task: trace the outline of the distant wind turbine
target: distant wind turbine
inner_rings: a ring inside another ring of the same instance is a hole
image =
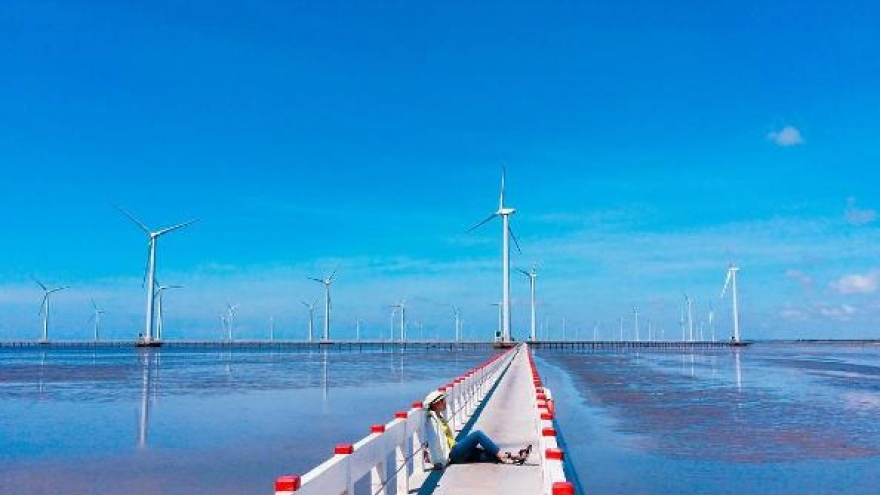
[[[308,310],[309,317],[308,324],[308,341],[311,342],[314,340],[314,313],[313,315],[314,308],[317,302],[317,299],[311,303],[306,302],[301,300],[301,302]]]
[[[634,317],[634,331],[635,341],[638,342],[640,341],[639,326],[639,313],[638,308],[634,307],[632,309]]]
[[[512,231],[509,221],[509,216],[515,213],[515,208],[506,208],[504,204],[505,182],[505,172],[502,168],[500,200],[498,210],[476,225],[466,232],[470,232],[476,229],[497,217],[501,217],[502,221],[502,301],[501,312],[502,316],[501,325],[501,340],[508,343],[511,339],[510,332],[510,239],[512,238],[517,249],[517,251],[521,252],[518,241]]]
[[[234,333],[234,323],[237,309],[239,305],[232,305],[231,303],[227,303],[227,314],[226,318],[227,328],[227,334],[229,342],[233,341]]]
[[[101,316],[106,312],[99,309],[93,298],[90,300],[93,307],[93,314],[89,321],[94,321],[94,340],[95,342],[99,341],[100,321]]]
[[[158,238],[165,234],[192,224],[198,220],[195,219],[156,231],[151,231],[148,227],[125,210],[117,206],[121,213],[127,217],[149,236],[149,247],[146,288],[147,288],[145,327],[143,338],[143,344],[148,346],[153,344],[154,315],[155,307],[154,299],[155,295],[156,253],[156,247]]]
[[[491,303],[492,306],[498,307],[498,327],[496,333],[495,340],[500,339],[498,338],[503,338],[503,303]]]
[[[177,285],[159,285],[156,289],[156,311],[157,315],[156,328],[156,340],[160,341],[163,339],[164,321],[163,303],[165,291],[171,289],[178,289],[184,287]]]
[[[536,341],[536,313],[535,296],[537,272],[534,266],[529,272],[521,269],[516,269],[529,278],[530,290],[530,341]]]
[[[406,300],[402,300],[399,304],[392,306],[394,308],[400,311],[400,341],[407,341],[407,328],[406,305]]]
[[[684,294],[687,310],[688,334],[690,343],[694,341],[694,335],[692,311],[692,300],[688,294]]]
[[[731,285],[732,301],[732,307],[734,327],[734,334],[733,338],[735,343],[740,343],[739,321],[738,300],[738,296],[736,278],[739,268],[732,262],[731,262],[728,269],[725,283],[720,297],[723,298],[726,292],[728,285]]]
[[[455,328],[454,327],[455,338],[456,343],[461,340],[461,313],[460,308],[456,306],[452,306],[454,317],[454,322]]]
[[[42,314],[43,318],[43,326],[42,337],[40,341],[42,343],[48,343],[48,331],[50,307],[50,296],[54,293],[69,288],[69,286],[63,286],[50,289],[37,279],[32,277],[35,282],[39,285],[44,292],[44,296],[40,306],[40,310],[38,314]]]
[[[330,326],[331,304],[331,298],[330,289],[337,271],[338,270],[334,270],[329,277],[322,279],[312,277],[308,277],[312,280],[321,283],[325,286],[325,307],[324,330],[323,341],[329,341],[330,337]]]

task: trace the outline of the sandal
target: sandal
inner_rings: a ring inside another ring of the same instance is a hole
[[[530,444],[525,448],[520,450],[517,456],[515,462],[519,465],[524,464],[528,459],[532,450],[532,445]]]

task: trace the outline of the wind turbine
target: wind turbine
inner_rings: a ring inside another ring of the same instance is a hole
[[[692,312],[692,299],[687,295],[689,294],[684,294],[685,299],[687,308],[687,315],[688,329],[689,341],[692,342],[694,341],[693,323]]]
[[[163,337],[164,321],[163,304],[164,292],[169,289],[176,289],[183,288],[182,286],[174,285],[169,286],[163,285],[158,285],[156,288],[156,311],[157,315],[156,328],[156,340],[161,341]]]
[[[407,330],[406,326],[407,322],[406,313],[406,300],[404,300],[397,305],[393,305],[392,308],[399,309],[400,311],[400,341],[405,341],[407,338]]]
[[[40,343],[48,343],[48,331],[50,303],[50,295],[70,287],[66,286],[63,286],[50,289],[37,279],[32,277],[35,282],[39,285],[44,292],[44,296],[41,303],[38,315],[42,313],[43,319],[43,327],[42,338],[40,339]]]
[[[537,272],[534,266],[529,272],[521,269],[516,269],[529,278],[530,288],[530,340],[534,342],[536,339],[536,314],[535,295]]]
[[[510,239],[512,238],[516,247],[518,252],[521,252],[518,242],[510,227],[509,216],[515,213],[515,208],[506,208],[504,204],[505,182],[505,171],[502,169],[499,209],[466,232],[470,232],[476,229],[490,221],[496,217],[501,217],[502,221],[502,275],[501,338],[502,342],[510,342]]]
[[[145,329],[143,339],[138,345],[153,346],[153,334],[155,305],[154,300],[155,295],[156,249],[158,239],[163,235],[191,224],[198,220],[195,219],[156,231],[152,231],[143,223],[123,209],[117,206],[121,213],[127,217],[149,236],[149,249],[146,286],[147,290]]]
[[[709,305],[708,322],[710,329],[712,343],[716,341],[716,339],[714,320],[715,314],[712,299],[709,299]]]
[[[301,300],[301,302],[308,310],[309,315],[308,334],[308,341],[312,342],[314,338],[314,317],[313,313],[314,307],[317,302],[317,299],[311,303],[306,302]]]
[[[337,270],[334,270],[329,277],[322,279],[308,277],[312,280],[324,284],[325,288],[325,307],[324,330],[323,341],[329,341],[330,335],[330,326],[331,300],[330,289]]]
[[[457,342],[461,340],[461,313],[460,308],[456,306],[452,306],[455,322],[455,341]]]
[[[390,321],[390,329],[389,340],[392,341],[394,340],[394,325],[396,313],[398,308],[396,305],[392,305],[391,307],[390,305],[391,310]]]
[[[96,343],[99,339],[100,321],[101,315],[105,313],[104,311],[99,309],[94,300],[95,299],[90,299],[94,311],[92,317],[89,319],[94,321],[94,340]]]
[[[491,303],[492,306],[498,307],[498,328],[496,331],[496,335],[495,340],[498,340],[498,338],[503,338],[503,303]]]
[[[226,319],[227,325],[227,331],[228,339],[230,342],[233,340],[234,330],[234,322],[238,305],[232,305],[231,303],[227,303],[227,315]]]
[[[739,269],[732,261],[728,268],[726,280],[720,297],[723,298],[726,292],[728,285],[732,285],[731,289],[732,295],[732,307],[734,327],[734,334],[733,338],[734,342],[738,344],[740,341],[739,325],[738,296],[736,280],[736,276]]]
[[[633,310],[634,320],[634,327],[635,341],[638,342],[640,341],[639,328],[639,318],[638,320],[639,312],[638,310],[635,306],[631,309]]]

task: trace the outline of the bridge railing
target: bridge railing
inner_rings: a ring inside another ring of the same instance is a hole
[[[530,349],[526,349],[532,375],[534,390],[533,402],[535,418],[535,429],[540,432],[539,449],[540,457],[542,461],[543,493],[547,495],[574,495],[574,485],[567,480],[563,466],[565,453],[557,442],[557,432],[555,422],[555,405],[550,390],[544,387],[536,366]]]
[[[372,425],[369,435],[354,444],[337,445],[334,450],[335,455],[303,475],[277,477],[275,484],[275,495],[355,495],[355,488],[369,485],[369,493],[373,495],[386,495],[391,492],[390,485],[395,485],[394,494],[409,493],[410,478],[417,468],[426,469],[422,459],[425,441],[426,411],[421,402],[414,402],[410,410],[397,412],[393,420],[383,425]],[[447,393],[447,409],[450,426],[458,430],[465,424],[516,353],[516,348],[503,353],[497,355],[438,389]]]

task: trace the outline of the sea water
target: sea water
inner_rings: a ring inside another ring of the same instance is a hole
[[[354,443],[368,434],[370,425],[390,422],[396,411],[408,410],[413,402],[421,400],[427,392],[445,384],[493,355],[491,349],[375,352],[313,351],[274,349],[65,349],[0,349],[0,494],[219,494],[272,493],[275,477],[285,474],[303,474],[331,456],[335,444]]]
[[[571,458],[587,495],[755,494],[798,495],[850,494],[873,495],[880,493],[880,345],[813,345],[758,343],[748,347],[699,352],[677,351],[537,351],[537,360],[545,385],[552,390],[557,406],[557,417]]]

